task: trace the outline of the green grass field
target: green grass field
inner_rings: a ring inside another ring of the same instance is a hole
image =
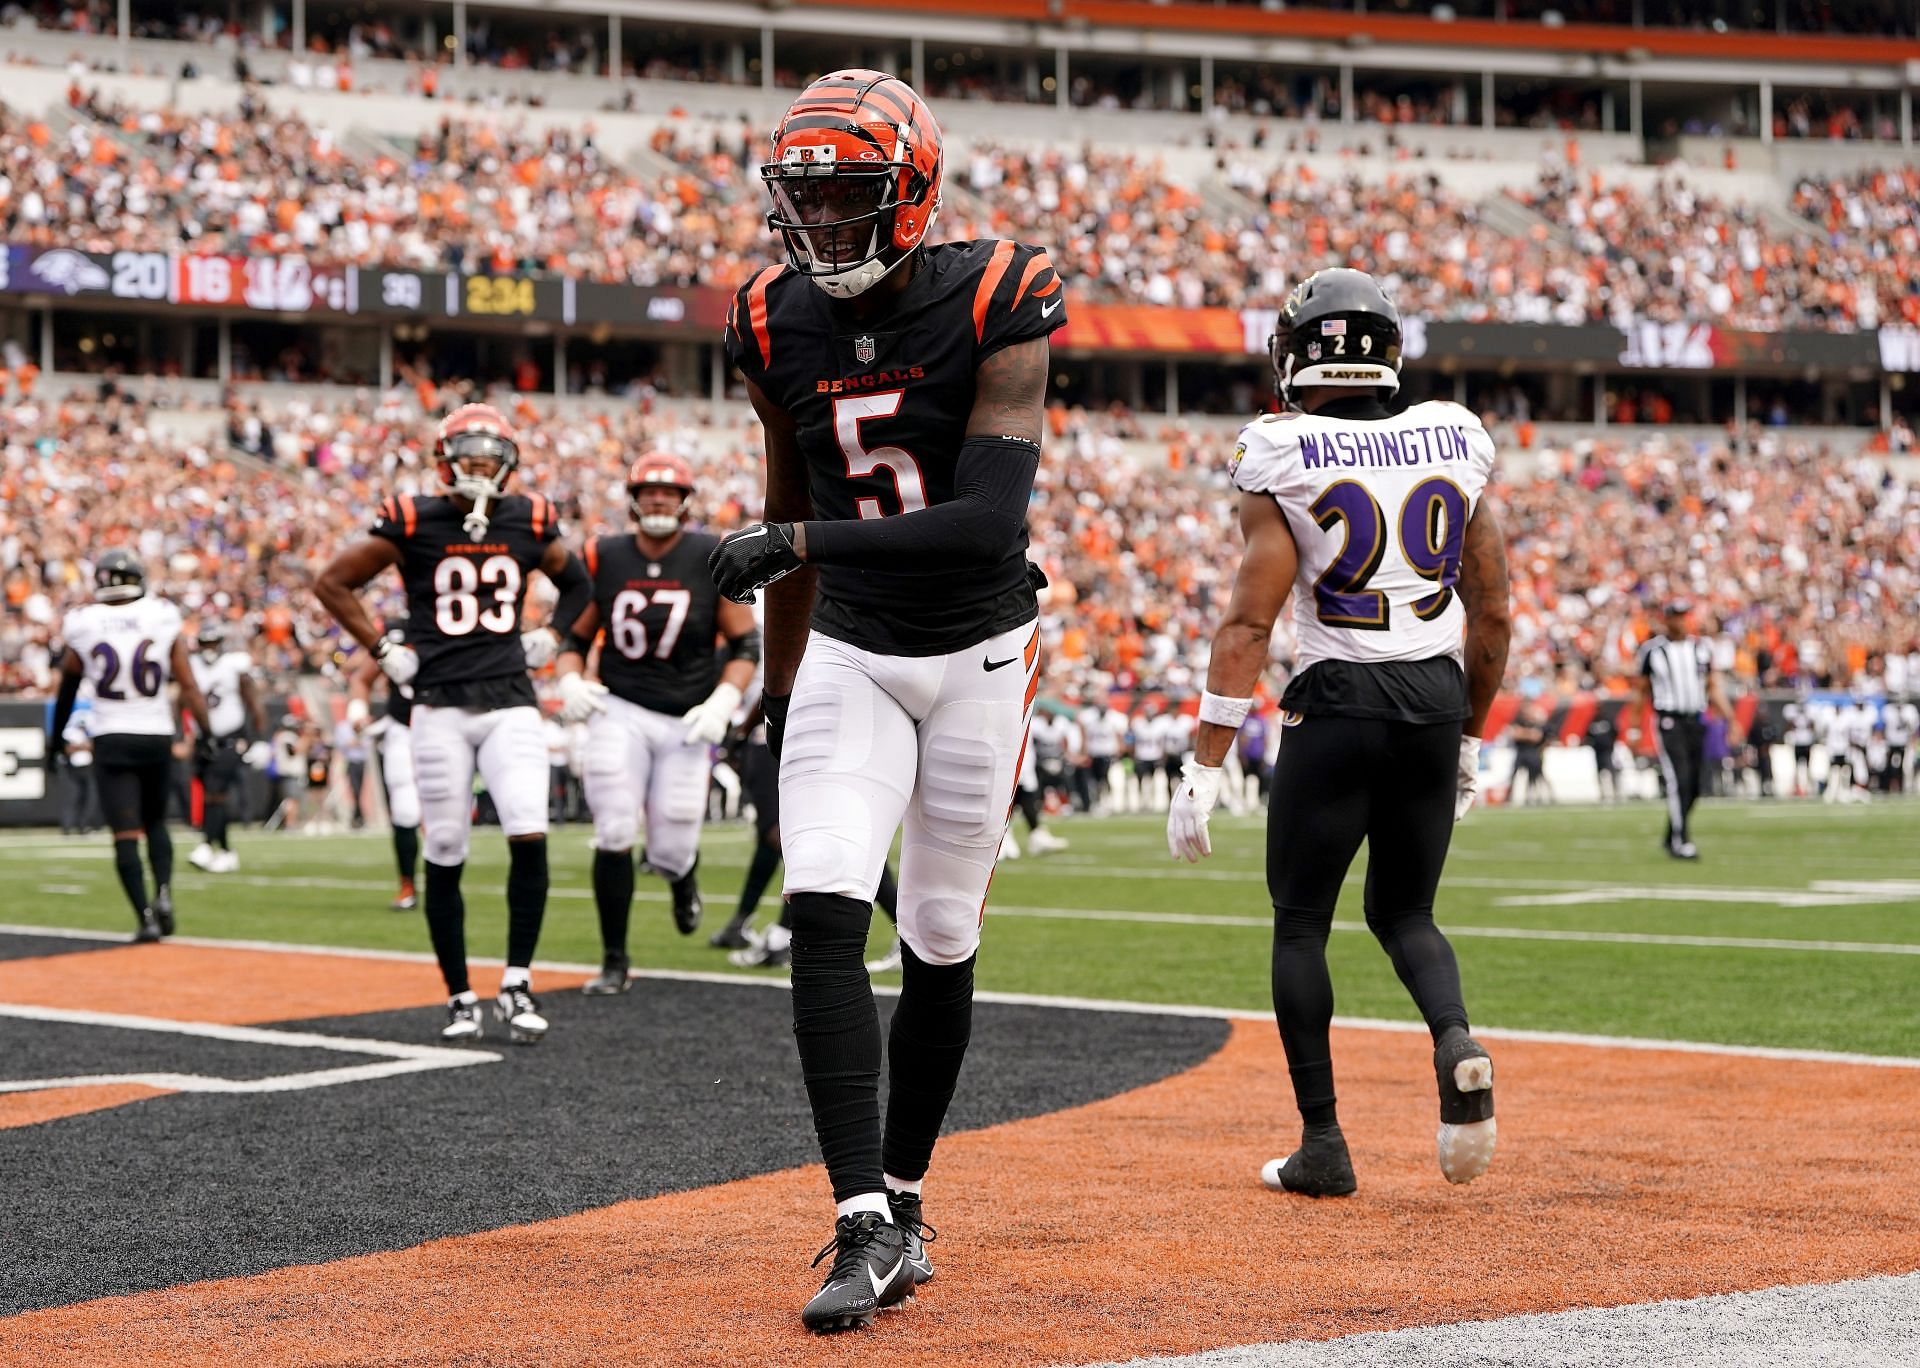
[[[1707,803],[1697,816],[1698,864],[1678,865],[1658,851],[1658,807],[1483,810],[1458,829],[1436,913],[1461,957],[1469,1010],[1480,1025],[1917,1056],[1920,1045],[1920,803],[1831,808],[1801,803]],[[1217,818],[1214,859],[1196,868],[1170,862],[1158,818],[1058,821],[1068,852],[1002,864],[995,880],[978,975],[983,989],[1262,1010],[1268,1007],[1269,924],[1260,818]],[[184,863],[193,836],[179,831],[176,894],[182,934],[414,951],[428,948],[420,916],[384,911],[393,884],[389,845],[383,834],[306,837],[240,833],[241,874],[214,878]],[[105,839],[13,834],[0,839],[0,922],[131,931]],[[662,883],[643,875],[634,918],[632,954],[640,967],[729,971],[705,935],[732,910],[750,838],[738,825],[710,828],[701,867],[708,922],[692,939],[673,932]],[[1364,854],[1351,875],[1329,951],[1341,1014],[1411,1020],[1411,1005],[1360,917]],[[555,893],[540,951],[545,960],[598,962],[585,827],[555,837]],[[496,956],[504,951],[504,845],[495,831],[478,831],[466,883],[471,953]],[[886,923],[876,917],[875,951],[887,941]]]

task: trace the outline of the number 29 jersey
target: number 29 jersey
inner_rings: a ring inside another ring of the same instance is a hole
[[[510,494],[490,505],[488,526],[478,539],[465,531],[462,509],[446,496],[400,496],[384,501],[371,533],[398,545],[408,608],[405,640],[420,655],[420,670],[412,685],[417,704],[489,708],[536,703],[519,634],[528,577],[560,534],[557,511],[544,496]]]
[[[171,737],[175,731],[173,710],[165,688],[172,675],[171,653],[182,626],[181,614],[173,604],[149,596],[120,604],[92,603],[73,610],[63,619],[62,639],[81,659],[94,693],[92,732],[96,735],[150,735]]]
[[[760,271],[736,296],[724,335],[728,357],[766,397],[792,417],[808,472],[814,515],[823,521],[874,518],[918,510],[953,499],[956,463],[975,398],[979,363],[1006,347],[1046,336],[1066,322],[1065,290],[1044,249],[999,239],[929,245],[918,252],[916,273],[884,317],[853,323],[812,283],[781,265]],[[1032,619],[1038,604],[1028,577],[1024,528],[996,564],[960,575],[949,565],[903,565],[883,571],[844,566],[821,566],[813,626],[825,634],[882,655],[923,656],[958,651]]]
[[[1299,554],[1293,605],[1297,647],[1296,678],[1323,660],[1376,664],[1463,658],[1464,611],[1455,590],[1468,522],[1490,477],[1497,453],[1477,415],[1448,401],[1429,401],[1382,420],[1355,420],[1305,414],[1266,415],[1243,428],[1233,460],[1232,481],[1242,492],[1270,494],[1289,523]]]

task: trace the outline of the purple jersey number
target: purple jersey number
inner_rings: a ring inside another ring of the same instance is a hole
[[[1318,618],[1323,624],[1357,630],[1388,630],[1391,623],[1387,595],[1365,586],[1380,567],[1386,549],[1387,519],[1377,499],[1359,482],[1344,479],[1329,486],[1309,508],[1318,526],[1327,531],[1344,523],[1344,541],[1339,553],[1312,585]],[[1411,604],[1415,616],[1424,621],[1439,616],[1451,602],[1463,549],[1469,501],[1453,481],[1436,476],[1411,489],[1402,507],[1397,531],[1403,556],[1416,574],[1439,585],[1438,591]]]

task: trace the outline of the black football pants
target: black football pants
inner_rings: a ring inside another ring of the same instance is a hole
[[[1700,795],[1705,766],[1704,752],[1705,727],[1700,718],[1675,714],[1660,714],[1657,720],[1657,743],[1668,814],[1665,840],[1669,848],[1688,842],[1690,812]]]
[[[1335,716],[1309,716],[1283,730],[1269,808],[1267,878],[1275,916],[1272,981],[1276,1017],[1302,1117],[1311,1124],[1335,1120],[1329,1030],[1334,1002],[1325,949],[1341,887],[1362,839],[1370,850],[1364,900],[1366,922],[1388,954],[1436,1040],[1446,1027],[1467,1025],[1458,969],[1451,947],[1432,921],[1432,906],[1452,834],[1461,723],[1420,724]]]

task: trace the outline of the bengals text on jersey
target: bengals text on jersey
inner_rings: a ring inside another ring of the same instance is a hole
[[[371,534],[398,545],[408,608],[406,640],[420,655],[420,670],[412,685],[414,702],[439,706],[509,706],[536,703],[519,634],[528,573],[537,567],[561,531],[554,503],[540,495],[507,494],[495,504],[484,532],[476,539],[463,527],[464,511],[446,496],[397,496],[384,501]]]

